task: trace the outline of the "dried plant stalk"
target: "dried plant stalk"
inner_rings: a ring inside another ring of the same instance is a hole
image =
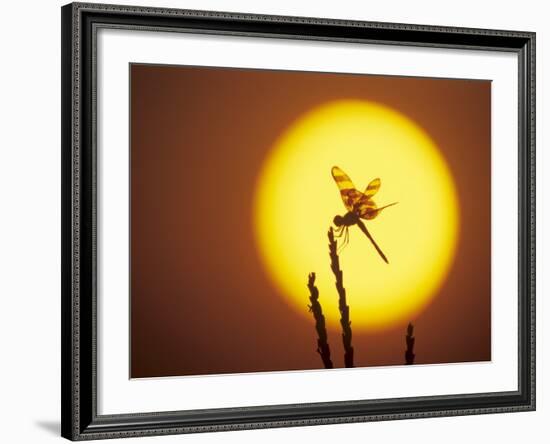
[[[329,244],[329,252],[331,263],[331,267],[336,279],[336,287],[339,298],[340,323],[342,327],[342,337],[344,349],[344,359],[345,367],[354,367],[354,350],[351,344],[352,342],[352,336],[351,323],[349,315],[349,307],[346,300],[346,291],[343,285],[343,272],[340,270],[339,257],[337,253],[337,243],[334,237],[333,227],[331,227],[328,232]]]
[[[321,357],[325,368],[330,370],[333,366],[330,355],[330,349],[328,344],[327,333],[325,323],[325,319],[322,311],[322,307],[319,301],[319,293],[318,289],[315,285],[315,273],[310,273],[308,277],[308,283],[307,285],[310,292],[310,296],[309,299],[311,303],[308,307],[310,312],[312,312],[315,322],[315,327],[318,335],[317,344],[317,351]]]
[[[407,347],[405,353],[405,359],[406,365],[410,365],[414,364],[415,355],[414,352],[415,337],[413,336],[414,328],[412,324],[413,323],[409,323],[407,328],[406,343]]]

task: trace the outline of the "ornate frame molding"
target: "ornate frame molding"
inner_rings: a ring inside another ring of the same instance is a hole
[[[535,33],[526,32],[309,18],[78,3],[62,7],[62,333],[62,436],[72,440],[113,438],[246,429],[342,423],[535,410]],[[233,35],[421,46],[515,52],[519,61],[519,134],[518,145],[519,167],[519,289],[519,378],[518,391],[364,401],[353,401],[154,413],[109,415],[97,415],[96,364],[96,202],[95,125],[96,111],[95,88],[95,49],[96,31],[100,27],[180,32],[198,32]]]

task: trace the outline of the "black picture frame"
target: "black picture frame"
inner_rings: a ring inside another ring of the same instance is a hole
[[[311,18],[274,16],[78,3],[62,6],[61,63],[62,79],[62,277],[62,436],[71,440],[110,438],[277,427],[523,411],[535,410],[535,33]],[[518,330],[518,391],[456,395],[250,407],[108,415],[97,415],[96,344],[96,177],[97,173],[95,135],[95,40],[97,27],[161,30],[344,42],[423,46],[428,47],[511,52],[517,54],[519,69],[518,205],[519,222],[518,243],[519,247],[518,290],[519,309]]]

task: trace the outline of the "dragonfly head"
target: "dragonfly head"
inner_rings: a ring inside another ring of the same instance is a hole
[[[333,220],[334,225],[338,227],[342,226],[344,223],[344,218],[342,216],[338,215],[336,215]]]

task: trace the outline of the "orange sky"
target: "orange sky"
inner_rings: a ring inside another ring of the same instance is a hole
[[[272,286],[260,262],[254,241],[251,212],[254,186],[259,168],[276,139],[296,118],[316,106],[332,100],[354,98],[380,102],[405,114],[430,134],[453,172],[461,207],[460,239],[454,264],[440,292],[424,312],[414,319],[416,340],[416,363],[437,363],[490,360],[490,82],[315,73],[142,65],[131,66],[131,377],[141,377],[323,368],[316,350],[315,322],[292,309]],[[381,333],[353,333],[356,366],[403,364],[405,324]],[[329,340],[335,367],[343,366],[340,330],[329,330]],[[308,310],[308,294],[304,279],[304,310]]]

